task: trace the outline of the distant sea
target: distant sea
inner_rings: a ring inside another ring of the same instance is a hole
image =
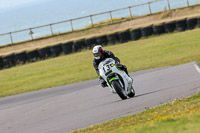
[[[48,24],[80,17],[89,15],[108,11],[117,9],[131,6],[149,2],[155,0],[47,0],[41,3],[37,3],[30,5],[4,10],[0,10],[0,34],[21,30],[29,28]],[[163,0],[165,1],[155,4],[151,4],[152,12],[157,12],[168,8],[167,0]],[[15,42],[30,39],[28,32],[23,33],[17,33],[13,34],[13,41]],[[133,15],[140,15],[149,13],[148,5],[143,7],[139,7],[132,9]],[[187,6],[186,0],[169,0],[172,8]],[[66,30],[70,30],[70,26],[66,27],[66,25],[63,24],[53,27],[54,32],[62,32]],[[49,29],[43,29],[32,31],[36,34],[33,34],[34,37],[41,36],[49,34]],[[4,36],[0,36],[0,45],[6,44],[10,44],[10,38],[8,34]],[[84,25],[85,26],[91,23],[90,19],[83,22],[74,22],[74,28],[77,29]],[[99,21],[109,19],[109,15],[101,15],[93,18],[95,23]],[[129,16],[128,10],[126,11],[113,13],[113,17]],[[200,3],[200,0],[189,0],[190,4]]]

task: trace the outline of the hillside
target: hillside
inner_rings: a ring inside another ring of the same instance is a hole
[[[74,32],[61,35],[48,38],[45,38],[33,41],[29,41],[16,44],[12,45],[2,46],[0,48],[0,56],[3,55],[7,55],[11,53],[18,53],[22,51],[25,51],[43,47],[45,46],[52,45],[65,42],[72,40],[76,40],[81,38],[85,38],[98,35],[105,34],[122,30],[122,29],[126,29],[139,26],[156,23],[169,20],[172,19],[177,19],[181,17],[195,16],[199,15],[200,11],[200,5],[196,5],[196,6],[189,7],[168,11],[166,11],[158,13],[152,15],[148,15],[129,20],[124,22],[116,23],[112,25],[106,25],[90,29],[79,31]]]

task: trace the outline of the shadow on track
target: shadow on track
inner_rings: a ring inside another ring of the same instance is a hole
[[[167,90],[171,89],[172,88],[167,88],[165,89],[159,90],[145,93],[137,95],[132,98],[129,98],[125,100],[121,100],[121,99],[107,103],[100,105],[98,106],[101,106],[111,104],[120,102],[124,102],[128,100],[129,100],[143,96],[155,93]]]

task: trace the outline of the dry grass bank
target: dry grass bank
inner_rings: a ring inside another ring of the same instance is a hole
[[[124,29],[130,28],[153,23],[157,23],[161,21],[165,21],[182,17],[186,17],[198,15],[200,14],[200,5],[195,5],[197,6],[188,7],[174,10],[161,12],[162,13],[155,13],[157,14],[143,16],[138,18],[123,22],[110,25],[107,25],[90,29],[79,31],[74,32],[62,35],[33,41],[25,42],[8,46],[2,47],[0,47],[0,56],[2,55],[6,55],[11,53],[25,51],[29,50],[34,49],[40,48],[48,45],[52,45],[60,43],[78,39],[83,38],[94,36],[101,34],[104,34],[117,31]]]

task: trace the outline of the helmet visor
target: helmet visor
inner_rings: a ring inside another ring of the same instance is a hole
[[[101,55],[100,51],[99,53],[95,53],[93,54],[95,58],[96,57],[100,57]]]

